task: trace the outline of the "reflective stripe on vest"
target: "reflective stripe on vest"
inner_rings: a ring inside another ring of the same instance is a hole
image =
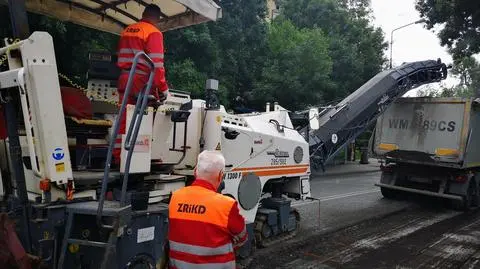
[[[233,247],[231,243],[226,244],[218,247],[207,247],[181,243],[173,241],[174,240],[169,240],[169,243],[170,249],[175,251],[195,254],[198,255],[202,255],[206,256],[211,255],[219,255],[231,253],[233,251]]]
[[[138,69],[136,69],[134,73],[141,75],[147,75],[150,74],[146,72]],[[130,73],[130,70],[121,70],[122,73],[128,73],[126,74]]]
[[[238,242],[245,237],[247,233],[246,226],[245,227],[239,234],[233,236],[235,243]]]
[[[174,267],[174,268],[185,269],[230,269],[235,268],[235,261],[228,262],[226,263],[205,263],[201,264],[197,263],[192,263],[175,259],[170,259],[170,265]]]

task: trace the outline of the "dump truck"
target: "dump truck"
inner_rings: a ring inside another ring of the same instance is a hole
[[[407,192],[450,199],[457,208],[467,209],[479,205],[480,179],[479,171],[480,165],[480,141],[475,138],[480,136],[480,124],[479,99],[471,98],[436,98],[417,97],[413,98],[400,98],[378,118],[375,131],[372,140],[374,154],[384,160],[385,164],[381,166],[382,173],[380,181],[376,186],[380,187],[384,198],[399,198],[398,193]]]

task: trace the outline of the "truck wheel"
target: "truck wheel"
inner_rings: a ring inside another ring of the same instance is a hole
[[[383,187],[381,187],[381,192],[384,197],[388,199],[398,199],[399,195],[398,196],[398,191],[390,189]]]
[[[456,200],[452,201],[454,209],[461,211],[469,211],[472,207],[477,206],[478,206],[479,196],[477,188],[475,184],[475,180],[471,179],[466,195],[464,195],[462,200],[460,201]]]

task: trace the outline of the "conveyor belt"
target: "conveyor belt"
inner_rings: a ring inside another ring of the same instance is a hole
[[[310,156],[314,167],[318,165],[322,166],[330,160],[348,143],[365,131],[377,118],[389,106],[398,98],[402,96],[407,92],[422,85],[441,81],[447,77],[447,66],[439,61],[429,60],[407,63],[396,68],[384,71],[378,74],[335,106],[330,106],[320,111],[318,118],[320,129],[309,131]],[[307,127],[300,131],[305,133]]]

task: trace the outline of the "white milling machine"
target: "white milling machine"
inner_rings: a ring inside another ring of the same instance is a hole
[[[141,212],[156,212],[166,218],[166,204],[172,191],[191,183],[197,155],[203,150],[217,150],[222,152],[226,160],[225,186],[221,193],[237,199],[241,213],[245,218],[249,234],[249,241],[239,255],[243,257],[249,256],[256,245],[266,246],[278,238],[284,239],[293,236],[302,223],[305,227],[319,224],[319,201],[310,197],[310,184],[309,147],[304,138],[294,129],[287,110],[276,104],[265,112],[239,115],[229,114],[217,101],[218,81],[207,80],[206,100],[190,99],[188,94],[172,92],[165,102],[157,108],[148,107],[139,125],[137,141],[132,153],[130,167],[126,167],[125,134],[122,144],[122,162],[119,171],[111,171],[106,167],[102,186],[103,172],[92,169],[75,169],[71,161],[73,154],[68,149],[74,148],[77,140],[71,135],[67,124],[68,116],[64,115],[52,38],[46,32],[35,32],[28,39],[1,49],[2,51],[17,49],[22,53],[20,58],[8,58],[10,71],[0,73],[0,90],[19,87],[25,130],[21,138],[22,154],[27,160],[23,165],[27,193],[31,204],[38,204],[34,209],[49,215],[58,212],[59,204],[63,204],[60,215],[66,217],[65,236],[61,243],[59,266],[72,263],[75,252],[66,252],[67,246],[104,246],[108,249],[110,241],[87,237],[81,240],[69,237],[75,229],[84,230],[84,224],[92,229],[91,224],[94,217],[101,229],[117,231],[133,229],[133,233],[147,238],[152,242],[163,244],[165,234],[149,235],[146,229],[160,225],[155,222],[148,224],[131,224],[129,218]],[[107,96],[114,101],[116,88],[108,86],[115,82],[91,77],[88,85],[108,85],[101,88],[101,96]],[[139,196],[136,187],[139,183],[148,194],[149,208],[135,209],[132,205]],[[112,126],[107,119],[115,119],[116,114],[104,113],[102,119],[90,119],[85,126]],[[116,135],[113,127],[104,138],[88,139],[87,144],[108,144]],[[54,221],[46,217],[44,227],[30,232],[35,239],[53,229],[47,224]],[[135,106],[129,104],[126,108],[127,118],[127,131],[134,117]],[[121,243],[135,250],[122,236],[117,237],[116,253],[124,251]],[[0,149],[1,160],[12,159],[10,152],[3,145]],[[112,190],[114,201],[103,201],[99,194]],[[127,254],[115,260],[118,268],[129,261]],[[130,177],[122,192],[121,178],[126,170]],[[100,220],[103,215],[119,222],[118,226],[105,224],[111,222]],[[152,247],[137,240],[136,245],[139,249],[147,249]],[[163,255],[160,249],[153,255],[156,264]],[[16,184],[16,193],[22,188],[18,179],[9,178]],[[4,162],[0,172],[15,169]],[[34,249],[43,248],[33,241]],[[308,219],[302,219],[303,212],[307,212]],[[0,142],[8,144],[7,140]]]

